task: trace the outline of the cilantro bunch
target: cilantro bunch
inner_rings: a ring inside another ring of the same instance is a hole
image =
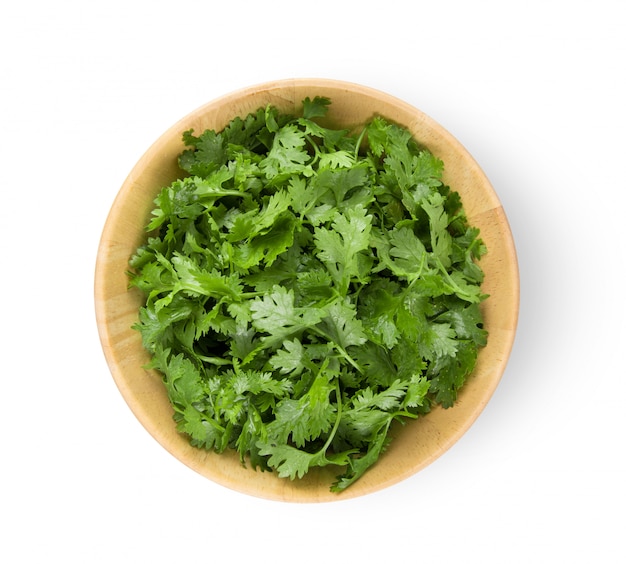
[[[339,474],[331,490],[343,491],[375,463],[388,443],[391,424],[425,415],[435,403],[450,408],[475,365],[478,351],[487,341],[480,310],[482,271],[476,261],[486,251],[477,229],[469,225],[458,194],[442,183],[443,163],[415,141],[407,130],[376,116],[357,134],[321,126],[331,100],[306,97],[300,117],[283,114],[271,106],[232,120],[223,131],[184,132],[185,150],[179,156],[182,177],[160,191],[147,230],[150,236],[130,260],[130,285],[146,293],[136,326],[152,358],[151,367],[161,372],[179,429],[197,447],[221,452],[236,448],[243,463],[292,479],[303,477],[312,467],[335,465]]]

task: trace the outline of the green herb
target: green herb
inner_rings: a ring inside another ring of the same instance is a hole
[[[360,477],[378,458],[388,444],[391,424],[425,415],[435,403],[450,408],[475,365],[478,350],[487,343],[480,310],[482,273],[476,261],[486,251],[477,229],[469,225],[458,195],[442,182],[443,163],[416,142],[408,131],[378,116],[357,135],[324,127],[314,119],[325,116],[330,100],[318,97],[304,100],[301,117],[285,115],[271,106],[231,122],[222,132],[184,133],[185,151],[179,156],[182,177],[160,191],[148,228],[149,238],[131,259],[131,285],[146,293],[136,326],[152,358],[151,367],[160,371],[175,412],[177,427],[196,447],[215,450],[237,449],[242,463],[292,479],[303,477],[312,467],[336,465],[338,476],[331,489],[340,492]]]

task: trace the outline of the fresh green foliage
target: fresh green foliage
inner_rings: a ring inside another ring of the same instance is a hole
[[[356,136],[321,126],[314,120],[325,116],[331,101],[320,97],[304,99],[301,117],[287,116],[271,106],[233,121],[222,131],[187,132],[182,136],[187,148],[180,156],[181,178],[161,190],[147,228],[149,238],[130,260],[130,284],[146,295],[136,326],[152,359],[151,367],[160,371],[175,412],[177,427],[195,446],[220,452],[230,448],[238,450],[242,463],[292,479],[300,478],[313,467],[333,465],[339,469],[334,491],[344,490],[374,464],[388,444],[391,424],[427,414],[433,405],[452,406],[487,340],[480,311],[482,272],[476,261],[486,252],[477,229],[467,224],[459,196],[442,182],[443,163],[413,140],[408,131],[377,116]]]

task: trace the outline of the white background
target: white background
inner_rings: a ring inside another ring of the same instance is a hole
[[[195,1],[107,2],[22,0],[4,3],[0,13],[0,309],[2,322],[0,380],[0,562],[118,563],[203,561],[318,562],[625,563],[625,340],[624,221],[626,97],[626,27],[619,0],[450,1]],[[239,88],[269,80],[295,77],[327,77],[360,83],[402,98],[440,122],[468,148],[489,176],[507,212],[517,245],[522,295],[517,340],[503,380],[483,414],[460,442],[427,469],[395,486],[366,497],[338,503],[297,505],[257,499],[226,489],[195,474],[164,451],[136,421],[113,383],[98,342],[93,305],[93,276],[100,233],[116,193],[135,162],[162,132],[196,107]]]

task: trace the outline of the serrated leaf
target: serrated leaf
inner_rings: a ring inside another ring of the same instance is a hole
[[[431,243],[433,255],[446,269],[451,265],[452,238],[450,234],[447,230],[448,226],[448,216],[444,208],[444,198],[438,193],[434,193],[431,197],[421,203],[422,207],[426,212],[430,221]]]
[[[358,253],[369,248],[369,240],[372,218],[361,205],[344,213],[336,213],[332,225],[332,230],[324,227],[316,228],[314,232],[314,240],[318,258],[323,262],[343,294],[345,294],[352,278],[359,278],[360,274],[358,257]]]
[[[327,167],[332,169],[341,168],[348,168],[353,166],[355,162],[354,155],[345,151],[334,151],[327,153],[321,153],[318,164],[319,168],[323,168]]]
[[[270,361],[271,367],[284,374],[291,373],[297,375],[301,373],[303,369],[304,347],[298,338],[291,340],[287,340],[283,342],[283,348],[277,351]]]
[[[273,179],[280,174],[287,174],[302,173],[305,169],[305,164],[311,158],[305,148],[306,143],[304,133],[291,123],[281,128],[276,132],[271,149],[266,158],[259,163],[260,168],[269,179]]]
[[[303,101],[303,116],[305,119],[309,119],[317,117],[323,117],[327,114],[329,106],[331,102],[328,97],[315,96],[312,100],[307,96]]]
[[[320,309],[295,307],[295,301],[294,292],[281,286],[274,286],[272,292],[260,298],[255,298],[250,304],[252,323],[257,330],[275,336],[284,337],[303,328],[314,326],[323,318],[324,312]]]
[[[408,226],[392,230],[388,237],[389,246],[388,249],[382,249],[381,258],[387,267],[397,276],[404,277],[410,281],[420,277],[424,268],[427,257],[426,249],[421,241]]]
[[[325,335],[344,349],[353,346],[359,346],[366,342],[367,338],[361,322],[357,317],[356,311],[354,307],[345,301],[336,301],[325,309],[325,316],[320,325]]]
[[[303,447],[307,442],[317,439],[324,433],[329,431],[335,419],[336,407],[330,400],[330,394],[335,390],[335,386],[329,382],[328,377],[323,373],[319,373],[306,393],[297,400],[287,398],[278,403],[275,410],[275,420],[268,425],[268,433],[271,438],[275,438],[280,442],[285,442],[289,436],[297,447]]]

